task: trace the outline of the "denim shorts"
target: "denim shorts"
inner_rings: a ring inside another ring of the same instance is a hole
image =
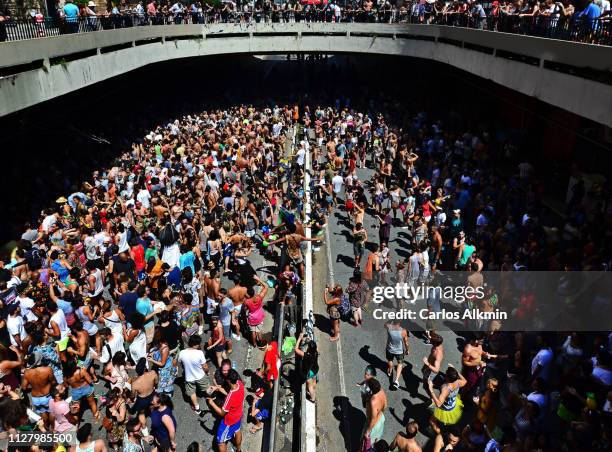
[[[51,400],[50,394],[45,396],[37,396],[39,397],[32,396],[32,407],[35,413],[40,414],[49,412],[49,403]]]
[[[260,402],[261,401],[257,401],[255,405],[255,407],[259,409],[259,411],[255,416],[256,420],[263,421],[269,418],[269,412],[267,409],[263,409],[259,408]]]
[[[71,393],[72,399],[73,401],[77,401],[81,399],[82,398],[86,398],[92,395],[94,391],[94,386],[92,385],[85,385],[78,388],[71,388]]]

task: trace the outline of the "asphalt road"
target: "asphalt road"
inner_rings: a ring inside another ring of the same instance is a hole
[[[361,328],[356,328],[345,322],[341,323],[340,341],[334,343],[329,341],[330,324],[323,300],[323,293],[326,284],[340,283],[345,289],[354,270],[353,251],[348,232],[345,212],[337,208],[328,219],[328,242],[314,254],[314,298],[317,338],[320,354],[320,368],[317,398],[317,425],[318,439],[317,452],[358,451],[360,437],[366,418],[357,384],[362,381],[365,367],[372,364],[377,370],[378,377],[388,398],[389,408],[385,413],[386,419],[383,439],[390,443],[398,431],[403,430],[409,420],[416,420],[425,434],[419,433],[419,442],[423,448],[430,443],[430,433],[426,429],[430,415],[429,406],[432,402],[421,384],[422,358],[429,353],[430,345],[425,344],[421,332],[410,333],[411,354],[407,358],[398,390],[391,389],[391,382],[386,375],[385,351],[387,334],[384,328],[385,320],[378,320],[373,317],[373,308],[380,307],[370,302]],[[463,340],[451,331],[439,331],[444,339],[445,355],[442,370],[449,362],[459,367]],[[406,231],[393,227],[389,244],[393,269],[397,260],[407,257]],[[367,213],[364,222],[368,232],[368,241],[374,243],[378,241],[378,220]],[[367,180],[373,172],[368,169],[358,169],[358,175],[361,180]],[[406,320],[401,324],[410,332],[412,326]],[[367,250],[361,263],[362,270],[367,259]],[[390,310],[394,309],[383,302],[383,309]],[[326,246],[330,246],[328,254]]]

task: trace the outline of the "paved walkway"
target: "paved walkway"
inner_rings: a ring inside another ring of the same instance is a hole
[[[356,328],[343,321],[341,325],[341,338],[336,344],[329,341],[329,330],[330,324],[323,300],[324,285],[334,282],[346,288],[353,273],[353,252],[346,223],[346,212],[337,209],[328,219],[329,240],[314,256],[314,291],[317,338],[320,350],[320,367],[317,401],[318,452],[358,451],[360,436],[366,419],[357,383],[362,381],[366,365],[374,365],[388,398],[389,408],[386,413],[385,429],[383,438],[390,443],[398,431],[404,430],[407,421],[416,420],[423,431],[427,427],[430,414],[428,407],[431,402],[421,383],[422,358],[429,353],[430,345],[425,344],[420,333],[410,335],[411,352],[407,359],[400,381],[400,390],[391,390],[386,373],[385,347],[386,341],[385,321],[374,319],[372,313],[375,303],[370,303],[361,328]],[[448,331],[441,331],[445,347],[444,370],[449,362],[459,367],[463,339]],[[392,228],[390,244],[392,266],[397,260],[407,257],[405,235],[407,231],[397,228]],[[366,214],[364,222],[368,232],[369,242],[378,242],[378,220]],[[372,170],[360,169],[357,174],[362,181],[372,176]],[[419,441],[423,447],[429,441],[426,436],[419,434]],[[361,263],[363,269],[367,255],[367,251]],[[405,328],[410,329],[408,323],[402,322]],[[331,271],[327,257],[331,256]],[[328,254],[325,245],[330,247]]]

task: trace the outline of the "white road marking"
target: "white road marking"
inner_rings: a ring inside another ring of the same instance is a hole
[[[325,228],[326,249],[327,255],[328,266],[329,282],[330,287],[334,287],[335,283],[331,251],[331,243],[329,231],[329,221]],[[336,342],[338,358],[337,360],[339,373],[341,395],[346,398],[346,388],[344,376],[344,370],[342,352],[341,342],[341,338]]]

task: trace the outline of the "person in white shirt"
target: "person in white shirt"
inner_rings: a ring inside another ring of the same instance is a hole
[[[527,396],[527,400],[536,403],[540,408],[540,413],[539,418],[542,419],[544,418],[548,408],[549,398],[548,394],[545,391],[546,386],[546,382],[541,378],[537,378],[533,380],[531,387],[533,391]]]
[[[6,327],[10,337],[11,344],[23,352],[25,352],[22,347],[22,342],[27,336],[24,326],[24,322],[21,316],[21,308],[16,302],[7,308],[9,314],[6,320]]]
[[[16,300],[19,304],[21,311],[21,315],[25,322],[35,321],[39,318],[32,312],[32,308],[36,305],[35,304],[34,300],[26,296],[19,294],[16,298]]]
[[[141,204],[144,208],[149,209],[150,207],[150,202],[151,196],[149,192],[146,188],[142,188],[138,193],[136,197],[137,199]]]
[[[44,232],[48,232],[51,226],[57,223],[57,220],[59,215],[57,213],[53,213],[51,209],[43,220],[42,223],[42,228]]]
[[[67,348],[69,337],[69,328],[64,313],[53,300],[47,303],[47,309],[51,314],[47,330],[47,334],[55,340],[58,345],[59,351],[62,352]]]
[[[342,176],[338,174],[336,174],[332,179],[333,190],[336,195],[340,194],[342,190],[344,184],[344,180]]]
[[[278,137],[280,134],[282,130],[283,124],[279,121],[273,125],[273,135],[274,137]]]
[[[123,334],[113,334],[109,327],[105,327],[100,330],[99,333],[103,339],[104,343],[99,357],[99,361],[104,365],[111,361],[113,357],[117,352],[122,351],[124,352],[124,339]]]
[[[193,410],[200,415],[200,409],[197,392],[199,391],[204,392],[209,388],[210,382],[208,375],[209,370],[204,353],[201,348],[201,337],[198,335],[192,335],[188,341],[188,348],[180,352],[178,356],[178,360],[182,365],[184,370],[185,386],[185,392],[190,397]]]
[[[489,221],[487,216],[483,210],[478,216],[476,222],[476,226],[479,227],[484,227],[488,225]]]
[[[296,161],[299,166],[304,166],[305,160],[305,154],[306,152],[304,147],[300,147],[296,154]]]
[[[546,340],[542,335],[538,335],[537,340],[540,349],[532,360],[531,369],[532,378],[540,377],[547,382],[550,377],[553,361],[553,350],[547,345]]]

